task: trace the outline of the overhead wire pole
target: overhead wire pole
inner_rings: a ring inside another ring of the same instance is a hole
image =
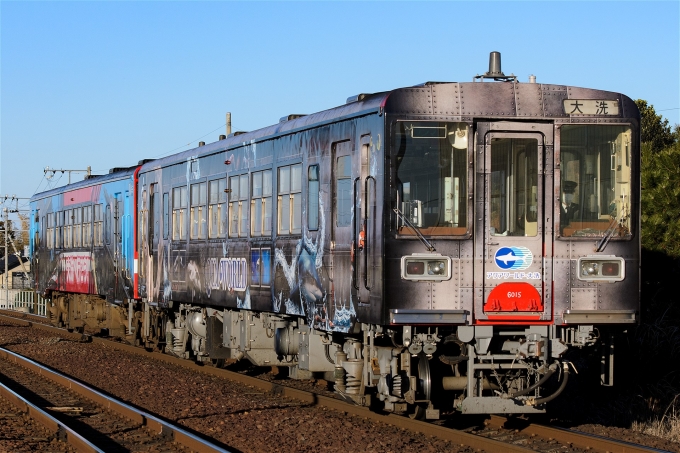
[[[69,177],[68,184],[72,183],[71,182],[71,173],[74,172],[86,172],[88,177],[89,176],[91,175],[91,166],[88,166],[87,169],[83,170],[67,169],[51,169],[48,165],[44,170],[44,174],[46,175],[51,172],[51,176],[47,177],[47,179],[50,179],[55,173],[60,172],[63,174],[64,172],[68,172]]]
[[[8,209],[7,207],[3,207],[4,221],[3,225],[4,237],[4,279],[3,284],[5,291],[5,300],[6,308],[9,308],[9,272],[8,265],[9,249],[8,245],[10,240],[9,235],[8,222],[9,224],[9,213],[19,213],[20,211],[18,207],[19,200],[28,200],[31,198],[20,198],[20,197],[5,195],[2,204],[14,201],[16,202],[16,208],[13,210]],[[24,274],[26,274],[24,266],[20,256],[17,257],[22,266],[22,270],[24,270]],[[14,248],[16,254],[19,254],[12,240],[12,245]]]
[[[7,226],[8,218],[8,212],[7,207],[3,208],[4,218],[4,222],[3,226],[4,232],[4,251],[5,249],[4,258],[4,272],[5,278],[3,284],[5,288],[5,307],[3,308],[8,308],[9,295],[8,282],[8,265],[7,242],[8,230]]]
[[[30,198],[17,197],[14,195],[11,196],[5,195],[5,200],[10,202],[14,201],[16,204],[14,209],[9,209],[7,213],[14,213],[18,214],[21,222],[20,212],[30,212],[30,209],[26,210],[27,209],[21,210],[19,208],[19,200],[30,200]],[[14,242],[11,236],[6,236],[9,238],[9,242],[14,250],[15,255],[19,258],[19,265],[20,265],[25,278],[28,279],[28,271],[27,271],[23,261],[21,259],[21,255]],[[18,232],[21,234],[26,231],[28,231],[30,235],[30,230],[23,230],[23,223],[19,229],[14,228],[13,231]],[[7,246],[5,250],[5,254],[6,256],[10,253]],[[30,236],[28,239],[30,243]],[[9,283],[7,286],[9,287]],[[25,248],[25,242],[24,245]]]

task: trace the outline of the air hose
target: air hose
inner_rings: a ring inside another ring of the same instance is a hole
[[[536,406],[544,404],[551,401],[561,394],[566,387],[568,381],[569,373],[569,362],[564,361],[562,365],[563,367],[563,378],[561,383],[558,389],[552,394],[546,397],[536,399],[530,398],[525,401],[525,405],[530,406]]]
[[[504,399],[508,399],[529,394],[537,388],[541,386],[557,371],[559,363],[555,362],[551,364],[548,370],[542,378],[534,384],[522,390],[512,393],[505,394],[501,396]]]

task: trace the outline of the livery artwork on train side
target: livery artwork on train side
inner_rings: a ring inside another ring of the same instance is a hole
[[[95,267],[93,254],[89,252],[65,252],[58,255],[57,261],[47,286],[47,290],[54,290],[78,293],[93,294],[98,294],[94,271]]]
[[[223,240],[220,248],[215,242],[204,243],[160,241],[154,256],[148,245],[147,228],[142,228],[142,253],[144,257],[145,275],[140,280],[140,292],[147,295],[162,306],[168,306],[171,300],[183,300],[193,303],[225,303],[232,304],[241,309],[251,309],[251,294],[254,290],[261,296],[263,290],[271,292],[271,310],[276,313],[305,316],[314,327],[328,331],[348,331],[356,317],[351,288],[351,272],[345,273],[345,281],[331,281],[327,272],[323,272],[324,244],[326,237],[326,214],[324,206],[324,194],[319,193],[319,229],[314,237],[306,230],[298,241],[292,243],[281,237],[279,247],[258,247],[254,244],[247,250],[234,250],[229,240]],[[186,164],[186,177],[189,184],[201,177],[196,158],[188,158]],[[148,209],[146,196],[142,200],[142,210]]]
[[[328,286],[331,284],[326,277],[322,279],[323,257],[326,220],[323,199],[320,194],[319,199],[319,208],[320,216],[319,229],[316,242],[307,233],[298,241],[289,263],[284,249],[276,248],[274,257],[275,277],[275,284],[272,295],[274,312],[305,316],[315,328],[331,331],[348,331],[356,315],[351,295],[347,300],[335,300],[329,301]],[[349,287],[353,283],[349,280],[334,282],[336,286],[345,285]],[[328,307],[331,302],[333,307]]]

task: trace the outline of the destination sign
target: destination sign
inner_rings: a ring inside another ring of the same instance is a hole
[[[565,99],[563,102],[563,106],[566,114],[573,115],[596,115],[619,116],[619,104],[618,100],[593,100],[571,99]]]

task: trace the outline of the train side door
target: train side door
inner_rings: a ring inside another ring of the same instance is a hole
[[[331,263],[329,276],[331,285],[330,290],[331,291],[329,305],[336,306],[349,305],[352,285],[351,279],[352,271],[352,230],[354,213],[352,204],[353,196],[353,184],[355,177],[352,170],[351,141],[345,141],[332,144],[332,207],[330,231],[330,251]],[[323,307],[317,307],[320,311]]]
[[[551,290],[552,274],[551,262],[552,250],[551,218],[552,214],[552,170],[552,155],[552,125],[531,125],[499,122],[478,124],[477,178],[483,182],[483,203],[477,204],[478,215],[477,229],[484,234],[477,236],[477,249],[483,265],[476,277],[475,319],[479,322],[549,322],[552,318]]]

